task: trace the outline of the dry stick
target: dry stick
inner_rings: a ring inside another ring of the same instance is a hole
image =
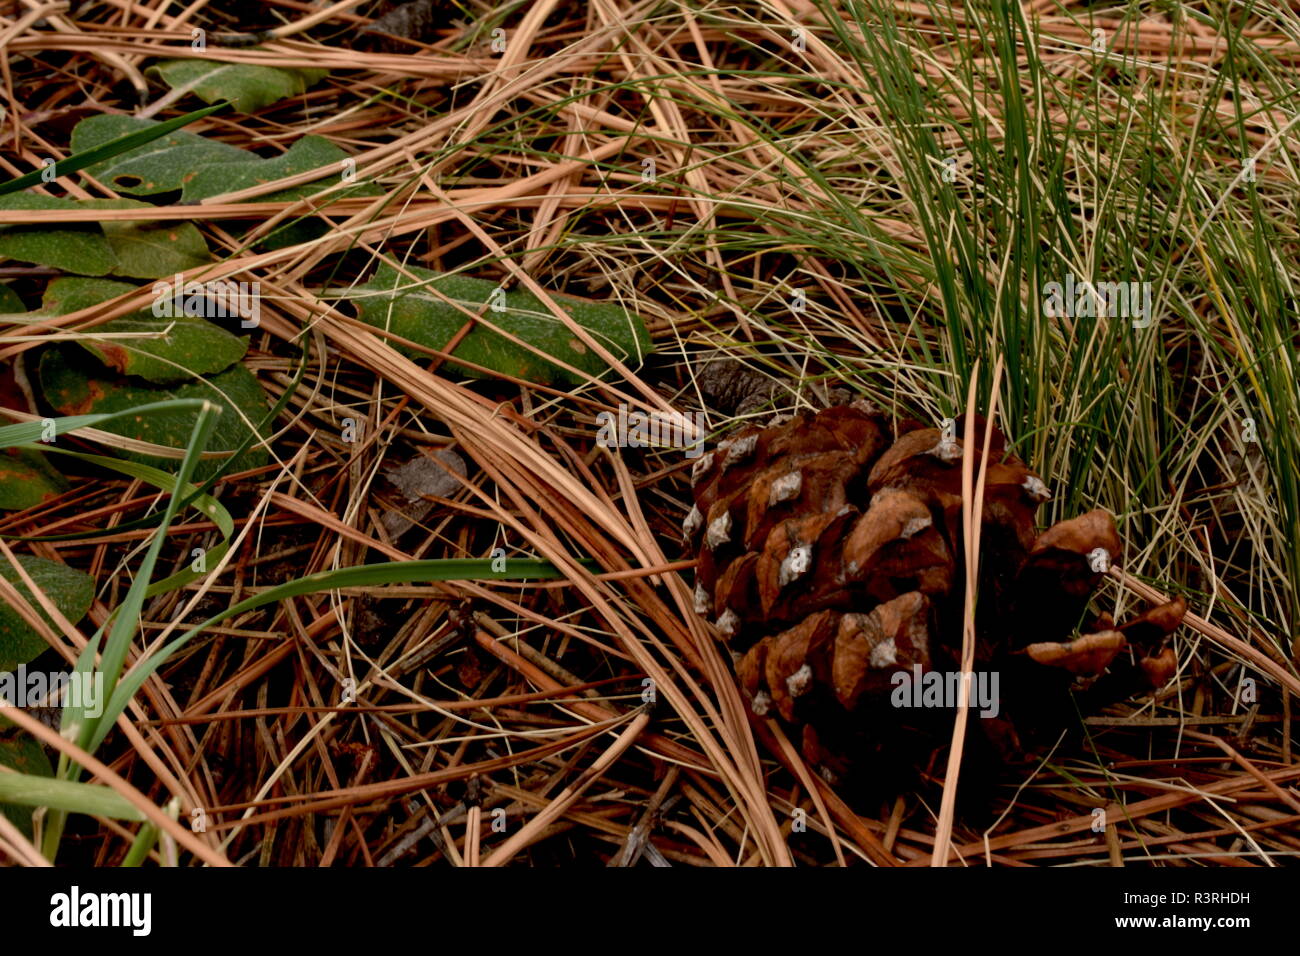
[[[258,49],[211,46],[195,50],[189,43],[191,36],[178,33],[165,38],[186,43],[147,42],[103,32],[95,35],[95,48],[131,56],[206,60],[228,65],[251,65],[288,68],[322,68],[334,70],[359,70],[359,57],[351,51],[291,41],[273,41]],[[366,52],[365,63],[377,72],[398,73],[411,78],[428,78],[456,82],[470,82],[482,75],[493,61],[488,59],[443,52],[436,56],[420,57]],[[85,54],[85,37],[44,33],[34,33],[11,41],[7,47],[14,52],[66,51]]]
[[[969,714],[969,697],[975,650],[975,608],[983,498],[992,430],[1004,361],[999,353],[995,368],[982,446],[978,481],[972,490],[974,463],[972,451],[976,425],[974,411],[977,395],[979,360],[973,366],[968,393],[962,467],[963,512],[966,576],[960,692],[950,748],[931,864],[934,868],[947,866],[959,775]]]
[[[541,833],[548,825],[562,816],[566,809],[574,803],[580,795],[606,772],[609,768],[635,741],[650,721],[650,711],[643,708],[619,736],[576,781],[559,794],[549,805],[483,861],[483,867],[494,867],[503,865]]]
[[[227,553],[209,573],[178,615],[140,652],[132,663],[131,670],[138,666],[142,658],[164,646],[169,636],[180,626],[186,615],[194,609],[224,571],[241,551],[243,543],[266,508],[268,499],[264,496],[258,503],[237,536],[231,542]],[[165,701],[173,713],[181,713],[181,707],[171,696],[160,676],[156,673],[149,676],[144,688],[151,698]],[[168,782],[172,778],[155,764],[157,759],[147,749],[139,751],[145,761],[158,772],[160,778]],[[125,712],[118,715],[117,722],[126,729],[134,745],[136,741],[135,730],[130,727],[127,716]],[[182,766],[188,761],[188,755],[185,760],[177,760],[178,771],[182,776],[189,771]],[[181,793],[177,787],[177,795],[191,797],[192,805],[201,805],[193,798],[199,789],[196,785],[194,795]],[[295,457],[295,461],[300,460],[306,449],[306,445]],[[164,712],[163,704],[157,702],[155,710]],[[139,710],[139,706],[132,700],[131,708]],[[185,741],[184,735],[178,735],[175,739]],[[141,709],[140,718],[145,717]]]
[[[654,820],[668,794],[676,784],[680,774],[680,766],[672,765],[665,774],[663,779],[645,807],[637,823],[629,829],[623,844],[606,865],[612,867],[626,867],[634,865],[642,854],[644,848],[649,839]]]
[[[190,704],[179,717],[170,721],[164,720],[159,723],[186,722],[197,719],[265,674],[294,651],[294,641],[284,641],[261,657],[250,662],[224,683],[199,700]],[[306,635],[313,638],[319,636],[337,623],[336,613],[342,608],[329,607],[307,627]]]
[[[562,71],[567,66],[565,57],[552,57],[532,64],[530,68],[496,87],[483,103],[477,97],[467,106],[438,118],[416,131],[354,157],[359,173],[376,174],[402,162],[405,154],[431,148],[440,136],[448,137],[469,118],[472,123],[476,117],[484,117],[483,123],[489,122],[492,113],[519,97],[539,87],[554,74]],[[293,175],[272,183],[267,183],[212,198],[228,202],[258,196],[313,181],[327,174],[323,168]],[[567,53],[571,57],[584,48],[596,46],[615,30],[606,29],[594,32],[568,48]],[[499,64],[497,60],[475,61],[466,59],[465,63],[495,69]],[[294,65],[267,61],[262,65]],[[299,64],[305,66],[326,65],[320,62]],[[621,149],[626,143],[617,140],[615,146]],[[401,57],[399,61],[410,61],[412,57]],[[454,76],[466,71],[450,71]],[[319,48],[311,48],[315,57]],[[484,76],[480,74],[474,78],[482,80]],[[430,58],[435,64],[439,58]]]
[[[654,90],[647,95],[647,106],[655,120],[655,129],[663,131],[661,147],[667,151],[691,188],[692,198],[688,201],[706,235],[713,235],[715,222],[713,210],[704,197],[710,193],[709,182],[702,168],[690,165],[690,155],[694,145],[690,143],[690,128],[675,100]],[[674,71],[643,38],[650,26],[642,18],[633,19],[629,11],[612,10],[607,2],[596,0],[593,6],[607,28],[616,24],[636,23],[636,29],[626,27],[615,52],[623,65],[627,75],[634,83],[671,75]],[[737,296],[716,241],[711,239],[706,246],[706,258],[719,275],[725,294],[734,302]],[[685,150],[673,150],[669,144],[687,143]],[[657,6],[646,2],[643,6],[647,15]]]
[[[705,636],[698,649],[710,684],[714,689],[722,712],[718,721],[731,735],[731,751],[739,768],[745,766],[754,779],[762,779],[761,763],[750,727],[749,709],[743,702],[731,672],[722,661],[717,642]],[[610,457],[628,513],[651,555],[666,560],[657,540],[643,516],[631,475],[621,458],[611,452]],[[681,618],[698,628],[702,625],[691,608],[688,589],[680,577],[675,576],[667,582],[676,599]],[[699,637],[697,631],[689,628],[693,637]]]
[[[562,690],[563,686],[539,667],[484,630],[476,628],[474,636],[478,645],[537,686],[547,691]],[[669,738],[647,733],[644,744],[647,749],[667,759],[707,774],[718,775],[716,769],[710,768],[705,755],[684,746]],[[565,703],[566,708],[586,719],[600,723],[614,722],[624,716],[598,703],[577,700]]]
[[[329,197],[329,202],[320,201],[324,191],[298,199],[205,205],[199,217],[194,206],[166,205],[148,209],[149,221],[194,220],[212,221],[231,219],[276,222],[304,215],[364,216],[385,205],[375,200],[388,198]],[[631,205],[648,212],[664,212],[671,206],[671,196],[611,194],[582,185],[566,185],[564,192],[554,195],[515,195],[504,200],[488,195],[506,187],[479,187],[443,190],[462,209],[499,206],[507,201],[516,206],[542,206],[551,201],[562,207],[581,207],[595,209],[618,205]],[[137,221],[142,217],[140,208],[116,210],[108,209],[61,208],[44,210],[22,209],[0,209],[0,225],[30,224],[35,220],[46,223]],[[419,213],[421,217],[444,213],[436,222],[451,216],[441,202],[411,197],[404,206],[405,216]],[[552,168],[566,169],[569,176],[575,175],[580,164],[571,161]],[[623,145],[619,140],[602,147],[611,153]],[[537,183],[538,174],[514,182]],[[319,243],[307,242],[299,245],[308,247]],[[281,252],[295,248],[286,246]]]
[[[143,77],[135,67],[118,53],[104,50],[97,44],[87,41],[82,33],[76,29],[63,17],[51,13],[46,18],[48,23],[56,32],[77,37],[83,51],[89,51],[91,56],[101,59],[108,65],[121,71],[136,91],[141,100],[147,95],[148,87]],[[30,9],[37,6],[32,0],[22,0]],[[67,4],[60,3],[55,5],[67,10]]]
[[[20,727],[80,765],[95,776],[105,781],[109,787],[141,811],[145,817],[209,865],[221,867],[232,866],[229,861],[196,838],[192,833],[181,826],[131,784],[90,754],[16,707],[0,702],[0,712]]]
[[[725,749],[707,733],[707,727],[716,724],[728,731],[732,730],[712,709],[702,690],[673,657],[673,663],[692,693],[708,711],[708,722],[690,708],[689,700],[670,679],[656,660],[620,619],[612,616],[612,609],[600,592],[592,586],[581,567],[572,567],[568,553],[552,554],[540,537],[529,536],[529,541],[568,572],[569,578],[593,604],[596,610],[616,628],[627,652],[663,691],[673,706],[689,725],[722,774],[728,788],[742,795],[742,806],[749,806],[753,821],[773,842],[767,846],[781,862],[788,861],[788,852],[762,790],[757,774],[744,774],[745,767],[729,761],[736,747],[732,740],[724,739]],[[492,468],[512,468],[512,460],[495,455],[498,459],[494,466],[485,459],[480,461],[500,487],[508,489],[528,480],[526,472],[518,471],[513,481],[508,481]],[[652,644],[667,654],[651,631],[646,636]],[[685,654],[694,649],[678,645]],[[468,436],[463,436],[463,444],[469,446]],[[516,500],[516,505],[524,507],[523,502]],[[488,450],[479,448],[481,455]]]
[[[250,268],[257,264],[257,257],[253,257],[249,260],[245,260],[241,261],[236,264],[232,264],[226,267],[233,271],[239,268]],[[543,469],[544,468],[552,463],[547,459],[538,455],[537,463],[541,465]],[[381,347],[381,348],[370,350],[372,355],[376,353],[382,354],[386,350]],[[473,410],[471,413],[471,420],[476,419],[478,416],[472,412],[477,412],[477,410]],[[471,410],[466,410],[463,406],[458,410],[463,412]],[[265,260],[267,264],[271,264],[272,260],[269,259]],[[282,260],[283,256],[277,257],[277,261]],[[384,358],[389,360],[389,356],[385,355]],[[393,373],[390,369],[389,373],[390,377]],[[398,375],[399,381],[401,380],[402,376]],[[354,352],[357,351],[354,346],[353,348]],[[504,435],[501,437],[505,438],[508,437]],[[435,401],[435,405],[440,404]],[[722,755],[718,754],[714,757]],[[557,477],[562,477],[560,476],[557,475]],[[400,362],[399,365],[400,368]],[[405,371],[405,369],[402,370]],[[445,392],[444,395],[445,398]]]
[[[466,867],[479,867],[479,851],[481,808],[477,803],[470,807],[466,815],[466,825],[465,848],[463,854]]]
[[[415,369],[397,379],[445,420],[457,424],[463,412],[464,427],[452,429],[464,446],[504,489],[533,486],[533,497],[544,501],[546,490],[536,484],[535,472],[546,466],[557,473],[559,487],[588,494],[547,455],[537,455],[538,468],[531,469],[519,461],[521,451],[535,453],[540,449],[494,418],[482,418],[479,406],[468,403],[462,392],[444,381],[424,374],[372,337],[361,334],[341,343],[355,348],[356,342],[375,343],[365,350],[379,369],[391,363],[394,368]],[[731,753],[709,732],[709,725],[692,707],[690,701],[622,620],[593,577],[566,552],[551,549],[548,541],[534,535],[529,539],[566,574],[567,579],[592,603],[593,609],[615,628],[628,653],[657,684],[707,752],[712,763],[739,798],[748,818],[765,837],[759,844],[768,860],[789,866],[789,852],[763,795],[761,782],[731,760]],[[639,561],[653,565],[627,527],[607,515],[609,530],[622,533]],[[495,431],[499,437],[497,443],[486,440]],[[689,682],[699,700],[701,691]],[[513,449],[514,455],[505,454],[501,449]],[[432,396],[441,391],[441,401]],[[509,482],[497,472],[509,475]]]
[[[459,116],[459,144],[462,149],[490,124],[497,110],[487,105],[503,88],[509,88],[511,82],[517,80],[527,62],[529,48],[547,17],[557,5],[558,0],[536,0],[520,22],[503,56],[493,65],[493,69],[481,78],[482,85],[478,94],[464,107],[455,114]],[[459,152],[448,148],[446,157],[432,168],[438,170],[450,163]]]
[[[0,51],[8,46],[10,42],[35,23],[50,13],[68,8],[66,2],[53,2],[43,6],[30,9],[0,33]]]
[[[287,248],[195,267],[180,274],[182,283],[197,279],[214,282],[223,280],[264,267],[275,267],[295,257],[314,252],[319,256],[346,251],[352,242],[386,238],[425,229],[441,221],[456,217],[456,213],[439,204],[429,212],[416,216],[397,215],[338,227],[327,237]],[[479,204],[500,204],[526,197],[529,192],[625,148],[624,141],[614,140],[591,150],[583,156],[569,162],[556,164],[541,172],[503,186],[482,191]],[[81,331],[148,306],[152,299],[151,286],[143,286],[134,292],[26,327],[29,331],[52,330],[72,325]],[[300,330],[270,316],[263,320],[263,328],[292,341]],[[60,210],[44,210],[19,218],[23,223],[39,225],[62,221]],[[34,347],[37,342],[25,342],[0,351],[0,359],[8,358]],[[613,396],[627,399],[632,404],[640,404],[608,383],[597,380],[598,384]],[[307,309],[293,310],[286,301],[284,308],[302,318],[315,317],[317,313]],[[346,318],[329,309],[325,317],[341,320]],[[101,210],[102,218],[116,218],[113,211]],[[314,207],[306,206],[300,211],[309,212]],[[299,177],[287,177],[282,184]],[[74,220],[79,213],[69,212]],[[0,221],[6,214],[0,210]]]
[[[578,729],[559,740],[505,756],[387,781],[313,793],[283,794],[211,808],[216,812],[230,812],[282,803],[291,805],[282,809],[260,813],[227,823],[209,824],[209,830],[222,830],[266,824],[276,820],[322,813],[329,810],[377,800],[388,800],[409,792],[429,789],[459,779],[535,762],[580,745],[586,740],[602,735],[610,728],[602,724]]]
[[[711,840],[698,830],[694,828],[675,820],[665,821],[665,828],[680,833],[699,846],[713,864],[720,868],[730,868],[735,866],[734,862],[724,854],[716,841]]]
[[[549,186],[538,207],[525,241],[526,252],[522,261],[522,270],[532,273],[549,253],[548,246],[558,246],[563,233],[567,215],[558,215],[564,195],[577,185],[580,177],[575,174],[564,180],[558,180]],[[569,112],[566,117],[569,131],[561,145],[562,155],[571,155],[581,148],[583,140],[581,128],[582,124],[574,113]]]

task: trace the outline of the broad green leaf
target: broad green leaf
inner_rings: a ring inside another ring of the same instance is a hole
[[[196,226],[188,222],[155,222],[131,220],[106,220],[85,225],[71,223],[0,226],[0,256],[57,268],[79,275],[100,276],[111,274],[143,278],[158,278],[172,275],[210,261],[209,248]],[[149,204],[135,200],[68,200],[29,193],[0,196],[0,209],[150,209]]]
[[[252,374],[239,363],[214,376],[167,387],[150,387],[122,377],[110,375],[83,354],[52,348],[42,357],[38,372],[45,399],[61,414],[72,415],[111,413],[169,399],[205,399],[222,408],[208,451],[234,451],[267,413],[266,395]],[[123,417],[101,426],[105,431],[179,450],[186,448],[199,413],[188,410],[159,411],[146,415]],[[180,461],[113,449],[121,457],[175,472]],[[268,458],[264,449],[254,446],[232,466],[234,471],[263,465]],[[196,479],[203,480],[223,466],[222,459],[205,459],[197,466]]]
[[[244,341],[203,319],[190,316],[159,318],[143,312],[98,325],[92,332],[105,334],[146,333],[155,337],[136,339],[83,339],[79,343],[114,371],[142,378],[154,383],[169,384],[186,381],[197,375],[210,375],[227,369],[243,357],[247,347]]]
[[[0,764],[27,776],[53,778],[53,768],[40,743],[29,734],[23,733],[0,716]],[[0,802],[0,810],[29,840],[33,837],[32,807]]]
[[[26,308],[20,297],[6,284],[0,283],[0,315],[23,313]]]
[[[223,64],[210,61],[185,59],[164,61],[146,70],[150,76],[159,78],[171,88],[191,90],[209,105],[227,100],[240,112],[249,113],[284,98],[300,94],[323,78],[328,71],[321,69],[290,69],[241,64]]]
[[[125,416],[151,414],[156,411],[167,411],[182,409],[195,411],[202,407],[204,400],[195,398],[180,400],[168,397],[165,392],[159,392],[163,397],[155,403],[141,406],[132,406],[128,410],[99,414],[57,417],[46,421],[37,420],[0,426],[0,448],[31,446],[42,443],[40,448],[30,450],[47,450],[43,443],[47,440],[52,423],[54,436],[69,434],[83,428],[95,428]]]
[[[88,167],[85,172],[119,192],[135,195],[150,195],[179,189],[201,167],[212,163],[247,162],[250,154],[244,150],[188,131],[176,130],[150,143]],[[124,136],[143,131],[158,125],[155,121],[122,115],[104,114],[83,119],[72,132],[71,146],[74,153],[89,150]]]
[[[109,279],[74,277],[57,277],[50,282],[42,295],[41,312],[48,315],[57,316],[66,315],[110,300],[138,289],[134,284]]]
[[[89,576],[58,562],[33,556],[21,555],[16,559],[37,586],[72,624],[76,624],[89,610],[93,598],[94,582]],[[49,648],[47,643],[8,603],[0,602],[0,671],[8,671],[31,660]],[[52,622],[7,559],[0,559],[0,575],[10,582],[35,610],[53,627]]]
[[[62,223],[55,225],[24,224],[0,226],[0,257],[47,266],[82,275],[100,276],[109,274],[117,265],[117,258],[98,223]],[[31,193],[15,193],[0,197],[0,209],[67,209],[75,205],[72,201]]]
[[[351,289],[344,297],[356,301],[362,321],[429,348],[442,350],[469,319],[465,314],[438,298],[427,286],[431,286],[477,315],[495,294],[504,311],[486,310],[484,319],[541,351],[542,356],[477,323],[455,348],[454,356],[498,372],[542,384],[564,383],[577,384],[584,380],[543,357],[552,356],[579,370],[599,377],[608,367],[531,293],[515,289],[499,296],[496,282],[460,276],[439,276],[427,270],[407,266],[413,281],[382,262],[369,284]],[[641,318],[621,307],[552,293],[554,301],[618,359],[636,364],[653,348]],[[452,361],[451,366],[470,376],[482,375]],[[420,353],[405,349],[412,357]]]
[[[282,155],[264,159],[248,153],[246,162],[211,165],[198,170],[183,186],[181,201],[194,201],[275,181],[284,177],[329,166],[334,168],[335,176],[270,194],[259,199],[281,201],[311,195],[337,183],[343,172],[343,161],[349,157],[347,153],[322,137],[308,135],[298,140]]]
[[[103,220],[100,225],[117,262],[111,273],[116,275],[139,278],[156,278],[169,277],[209,262],[211,258],[206,242],[194,223],[171,220],[163,221]],[[149,207],[146,203],[120,199],[116,200],[89,200],[78,204],[85,206],[112,208]]]
[[[19,511],[36,506],[61,494],[69,486],[60,474],[51,467],[39,453],[30,450],[8,449],[0,453],[0,509]]]
[[[247,347],[244,341],[214,324],[196,316],[158,317],[145,309],[94,327],[78,343],[111,369],[122,374],[134,375],[155,383],[168,384],[222,371],[241,359]],[[110,280],[75,278],[57,278],[50,283],[42,299],[43,311],[60,316],[136,290],[135,286]],[[110,338],[121,333],[145,333],[157,337],[133,339]]]
[[[82,170],[120,154],[143,146],[158,138],[217,112],[227,104],[207,107],[128,133],[123,136],[104,141],[89,149],[78,151],[58,162],[56,175],[63,176]],[[46,182],[47,168],[40,168],[0,184],[0,195],[21,191]]]

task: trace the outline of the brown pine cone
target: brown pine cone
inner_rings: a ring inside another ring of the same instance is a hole
[[[699,554],[694,602],[732,649],[740,683],[755,715],[778,717],[795,731],[806,757],[828,780],[863,772],[877,776],[890,762],[916,761],[950,734],[953,696],[926,698],[921,687],[955,689],[961,649],[964,590],[961,477],[963,420],[950,432],[917,427],[892,440],[886,417],[864,402],[800,414],[770,427],[746,427],[700,458],[692,472],[694,506],[683,525],[686,538]],[[1085,622],[1087,601],[1121,548],[1111,516],[1097,510],[1035,534],[1034,512],[1049,496],[1045,483],[1005,448],[1005,438],[993,430],[984,492],[976,653],[975,726],[992,753],[1005,759],[1023,754],[1022,736],[1036,740],[1073,712],[1068,691],[1083,688],[1121,663],[1140,677],[1168,679],[1171,655],[1157,646],[1180,622],[1186,605],[1176,601],[1118,629],[1109,621]],[[976,440],[983,442],[984,421],[976,419]]]

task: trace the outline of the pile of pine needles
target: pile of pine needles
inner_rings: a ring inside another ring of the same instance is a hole
[[[204,811],[200,841],[233,865],[1275,865],[1300,852],[1300,768],[1292,750],[1300,528],[1295,311],[1300,255],[1300,21],[1293,0],[1246,4],[991,3],[624,0],[418,3],[381,32],[365,29],[394,8],[371,0],[197,4],[24,2],[0,15],[1,167],[14,178],[66,154],[75,122],[104,111],[167,118],[201,106],[145,77],[143,66],[159,57],[329,70],[323,83],[250,115],[219,111],[189,128],[271,157],[308,132],[338,144],[380,194],[273,201],[260,198],[337,172],[323,169],[191,205],[158,205],[156,220],[196,222],[222,261],[204,276],[261,283],[262,319],[245,362],[274,401],[291,392],[269,440],[272,464],[223,479],[220,495],[238,534],[223,572],[148,601],[128,668],[174,632],[270,586],[361,563],[430,558],[544,558],[562,570],[561,580],[440,582],[306,593],[208,628],[150,678],[97,756],[155,804]],[[964,410],[969,383],[986,408],[995,358],[1006,361],[998,423],[1057,494],[1043,520],[1105,506],[1133,547],[1097,602],[1116,612],[1183,593],[1193,610],[1175,641],[1179,670],[1162,690],[1081,720],[1028,774],[1001,778],[985,806],[959,804],[950,835],[939,827],[946,753],[876,806],[849,806],[805,765],[778,725],[749,715],[712,627],[692,611],[690,561],[679,545],[692,461],[679,449],[604,449],[594,441],[600,411],[704,411],[714,438],[748,418],[824,404],[836,388],[930,422]],[[646,320],[656,352],[574,390],[455,373],[442,352],[413,361],[321,289],[363,283],[379,259],[619,303]],[[159,510],[161,496],[140,483],[92,472],[56,500],[0,520],[5,536],[87,535],[8,546],[91,572],[99,587],[86,626],[102,624],[123,596],[150,528],[101,533]],[[1070,271],[1154,282],[1159,316],[1153,328],[1042,317],[1041,285]],[[387,473],[447,449],[464,459],[467,478],[395,537],[386,518],[405,507]],[[129,853],[135,827],[74,815],[58,861],[116,866]],[[700,385],[700,369],[721,355],[743,363],[765,400],[743,412]],[[148,304],[142,293],[49,321],[49,337],[73,335]],[[172,528],[161,565],[171,574],[216,528],[190,511]],[[329,222],[323,237],[261,252],[251,243],[309,214]],[[113,197],[108,187],[73,175],[43,188],[69,198]],[[53,270],[3,263],[2,276],[37,293]],[[0,358],[21,368],[40,340],[0,342]],[[50,631],[51,646],[71,663],[87,638]],[[60,213],[8,212],[0,222],[60,222]],[[222,224],[257,219],[257,229],[238,238]],[[1258,424],[1257,444],[1242,440],[1242,419]]]

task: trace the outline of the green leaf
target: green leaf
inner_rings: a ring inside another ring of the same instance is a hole
[[[146,386],[129,379],[107,374],[84,355],[55,348],[43,355],[38,372],[45,399],[63,415],[112,413],[167,399],[205,399],[222,409],[208,451],[233,451],[251,434],[252,428],[267,414],[266,395],[252,374],[239,363],[218,375],[164,388]],[[199,413],[188,409],[122,417],[102,426],[105,431],[179,450],[186,448]],[[175,472],[180,460],[115,450],[114,455]],[[268,460],[266,450],[256,446],[240,457],[230,470],[240,470],[260,466]],[[223,466],[223,459],[205,459],[196,468],[196,480],[203,480]]]
[[[156,278],[169,277],[209,262],[211,257],[206,242],[194,223],[173,220],[152,221],[105,220],[99,224],[117,261],[112,274],[140,278]],[[78,205],[105,208],[149,207],[146,203],[120,199],[81,201]]]
[[[61,316],[97,305],[138,289],[134,284],[107,279],[74,277],[57,277],[48,284],[42,296],[40,313],[52,316]]]
[[[324,138],[316,136],[306,136],[293,143],[284,154],[265,159],[249,154],[244,162],[232,162],[206,166],[196,171],[182,189],[181,201],[194,201],[267,183],[292,175],[330,166],[341,176],[343,161],[349,157],[347,153]],[[315,181],[258,198],[264,201],[281,201],[309,196],[335,184],[338,178]]]
[[[103,817],[137,821],[145,819],[141,811],[123,797],[106,786],[14,773],[0,773],[0,801],[34,807],[45,807]]]
[[[0,509],[18,511],[25,510],[57,496],[67,489],[67,482],[45,460],[40,454],[29,450],[10,449],[0,453]]]
[[[225,64],[202,60],[167,60],[149,68],[146,74],[160,79],[174,90],[181,89],[191,90],[209,105],[227,100],[240,112],[249,113],[284,98],[300,94],[323,78],[328,71],[321,69],[290,69],[241,64]]]
[[[140,377],[157,384],[172,384],[188,380],[197,375],[210,375],[227,369],[242,358],[248,348],[244,341],[205,320],[190,315],[159,319],[144,312],[103,323],[95,328],[93,333],[146,333],[157,337],[137,339],[83,339],[79,343],[111,369],[120,373]]]
[[[136,131],[119,138],[107,140],[90,149],[78,151],[57,163],[56,175],[61,176],[84,169],[124,152],[141,147],[159,137],[212,114],[223,108],[225,104],[204,108]],[[17,192],[46,182],[47,170],[42,168],[0,184],[0,195]]]
[[[86,168],[87,173],[117,191],[133,195],[150,195],[180,189],[198,168],[214,163],[248,162],[248,151],[187,131],[176,130],[149,143]],[[82,120],[73,131],[70,144],[74,153],[96,148],[124,136],[150,131],[159,125],[155,121],[122,115],[104,114]]]
[[[76,624],[89,610],[94,595],[94,582],[88,575],[57,562],[33,556],[21,555],[16,559],[37,586],[72,624]],[[0,671],[8,671],[31,660],[48,649],[48,645],[32,627],[27,624],[13,607],[6,603],[0,603]],[[53,625],[52,619],[42,609],[7,559],[0,559],[0,575],[10,582],[47,623]]]
[[[102,276],[112,271],[117,266],[117,259],[98,223],[62,223],[57,225],[29,224],[0,226],[0,257],[47,266],[81,275]],[[0,209],[64,209],[76,206],[72,201],[31,193],[16,193],[0,197]]]
[[[172,275],[210,261],[209,249],[194,223],[105,220],[84,225],[72,223],[0,226],[0,256],[52,267],[79,275],[98,276],[112,274],[143,278],[158,278]],[[69,200],[29,193],[0,196],[0,209],[152,209],[147,203],[134,200]]]
[[[458,276],[443,276],[415,267],[405,267],[417,279],[411,280],[382,262],[369,284],[351,289],[343,297],[356,301],[362,321],[429,348],[443,350],[469,317],[429,292],[429,285],[477,315],[499,286],[494,281]],[[530,292],[515,290],[504,293],[504,311],[486,310],[484,319],[541,351],[595,377],[607,372],[607,366]],[[456,345],[455,356],[497,372],[543,384],[565,383],[578,384],[585,380],[479,323]],[[653,348],[641,318],[614,304],[600,303],[552,293],[554,301],[619,359],[637,364]],[[483,374],[451,361],[450,365],[467,375],[479,377]],[[395,345],[413,357],[421,353]]]
[[[55,772],[41,744],[31,735],[19,732],[7,721],[0,717],[0,764],[28,776],[51,778]],[[0,803],[0,810],[29,840],[33,837],[32,808],[14,804]]]
[[[205,320],[194,316],[156,317],[149,311],[142,310],[94,327],[77,343],[117,373],[137,376],[156,383],[169,384],[222,371],[241,359],[248,348],[244,340]],[[50,281],[42,300],[43,312],[60,315],[88,307],[135,290],[136,286],[109,280],[64,277]],[[149,333],[157,338],[117,339],[107,337],[122,333]]]
[[[329,232],[329,226],[321,217],[308,216],[296,220],[283,223],[277,227],[263,239],[255,244],[254,248],[259,252],[272,251],[306,243],[325,235]]]
[[[0,315],[22,313],[26,311],[25,305],[20,297],[6,284],[0,283]]]

